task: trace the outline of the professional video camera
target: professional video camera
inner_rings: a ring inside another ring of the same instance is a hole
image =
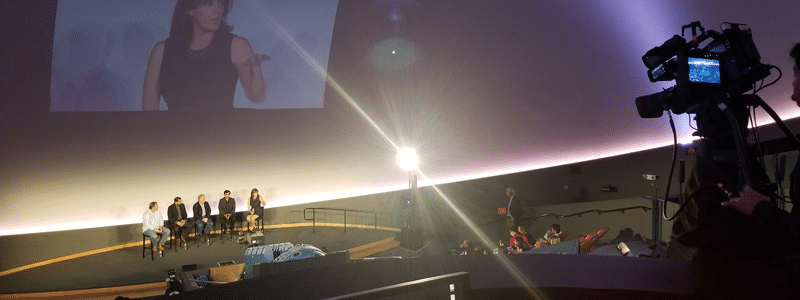
[[[780,71],[777,67],[759,62],[761,57],[753,41],[750,29],[744,24],[722,23],[722,33],[704,29],[698,21],[682,26],[682,36],[689,27],[692,31],[692,39],[688,41],[681,36],[675,35],[661,45],[646,52],[642,59],[648,70],[647,74],[651,82],[675,80],[675,85],[661,92],[639,97],[635,100],[639,115],[643,118],[659,118],[666,109],[676,114],[690,113],[696,115],[697,129],[696,135],[703,137],[696,148],[697,156],[695,163],[696,178],[692,185],[696,188],[707,185],[714,186],[721,184],[732,193],[739,193],[746,185],[766,195],[774,195],[775,186],[765,174],[763,166],[756,162],[757,155],[746,143],[748,132],[747,125],[750,114],[749,107],[762,107],[775,121],[788,137],[794,137],[775,112],[755,93],[767,86],[774,84],[780,77],[771,83],[755,88],[757,82],[765,79],[773,68]],[[670,122],[675,142],[672,165],[665,194],[668,198],[677,152],[677,134],[670,114]],[[672,218],[663,217],[671,220],[683,210],[683,204]],[[800,141],[794,140],[795,145],[800,147]],[[743,94],[752,89],[752,94]]]
[[[661,45],[650,50],[641,58],[648,69],[648,76],[651,82],[676,80],[676,85],[661,92],[639,97],[635,101],[639,115],[643,118],[659,118],[665,110],[671,110],[674,114],[695,113],[699,105],[708,100],[724,103],[730,106],[735,106],[739,103],[727,103],[741,98],[734,97],[754,88],[755,83],[769,76],[772,66],[760,63],[761,58],[753,42],[750,29],[745,24],[723,23],[722,33],[712,30],[706,31],[698,21],[682,26],[682,36],[686,29],[691,27],[693,38],[688,42],[681,36],[675,35]]]

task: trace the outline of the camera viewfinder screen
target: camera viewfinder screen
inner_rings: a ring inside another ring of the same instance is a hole
[[[688,57],[689,73],[689,81],[696,83],[719,84],[721,83],[721,79],[720,64],[718,60],[712,59],[698,58]]]

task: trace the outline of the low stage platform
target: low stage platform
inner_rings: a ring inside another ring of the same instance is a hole
[[[209,245],[202,243],[195,245],[193,238],[189,238],[188,248],[166,249],[163,257],[157,257],[153,261],[149,252],[142,258],[141,242],[136,246],[123,249],[110,251],[32,268],[0,277],[0,298],[14,294],[76,290],[104,288],[156,283],[163,285],[169,269],[180,269],[182,265],[212,263],[230,260],[240,263],[244,262],[244,253],[247,246],[237,243],[237,234],[232,241],[227,233],[222,241],[218,235],[213,235]],[[331,251],[347,250],[353,248],[362,249],[367,245],[396,236],[396,232],[370,229],[348,228],[346,232],[340,227],[316,227],[316,233],[312,233],[312,227],[302,227],[269,229],[265,230],[265,244],[288,242],[296,244],[308,244]]]
[[[330,252],[346,250],[356,254],[351,261],[335,265],[313,264],[280,273],[261,272],[253,278],[184,293],[181,298],[220,299],[235,294],[237,299],[319,299],[346,295],[445,275],[467,273],[469,284],[465,299],[709,299],[750,298],[757,296],[771,295],[774,300],[793,292],[770,266],[757,263],[739,263],[717,270],[705,270],[688,261],[636,256],[648,250],[647,244],[640,241],[627,241],[633,255],[622,257],[611,244],[601,245],[590,254],[520,254],[514,255],[492,254],[457,255],[441,254],[448,246],[437,240],[430,240],[416,250],[402,248],[394,238],[397,233],[392,231],[352,228],[344,232],[341,227],[318,227],[314,234],[309,227],[270,229],[266,234],[266,244],[285,242],[314,245]],[[111,251],[34,268],[0,277],[0,298],[39,298],[53,296],[72,298],[109,299],[119,296],[147,298],[163,294],[168,271],[188,264],[209,265],[228,260],[243,263],[246,246],[227,238],[223,243],[216,235],[210,245],[190,243],[189,249],[167,250],[164,256],[151,260],[149,253],[142,259],[140,246]],[[95,289],[95,297],[81,296],[87,289]],[[370,259],[357,258],[372,255]]]

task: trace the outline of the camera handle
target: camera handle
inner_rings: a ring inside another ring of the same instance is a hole
[[[685,29],[690,28],[692,29],[692,32],[693,40],[696,40],[698,35],[697,34],[697,30],[699,27],[701,34],[705,32],[705,30],[702,26],[699,21],[696,21],[689,24],[685,25],[682,26],[682,31],[681,35],[683,36],[685,33]]]

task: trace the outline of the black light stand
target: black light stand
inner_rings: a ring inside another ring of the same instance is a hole
[[[659,196],[659,188],[654,183],[650,183],[655,189],[653,197],[652,206],[652,234],[653,246],[657,245],[657,244],[661,239],[661,229],[662,225],[661,220],[661,208]],[[659,175],[643,174],[642,175],[644,179],[653,182],[659,178]]]
[[[417,197],[417,176],[413,171],[409,171],[409,184],[408,195],[404,204],[404,225],[403,225],[400,239],[401,247],[409,249],[416,249],[421,247],[423,241],[422,230],[419,225],[417,213],[418,208]]]

